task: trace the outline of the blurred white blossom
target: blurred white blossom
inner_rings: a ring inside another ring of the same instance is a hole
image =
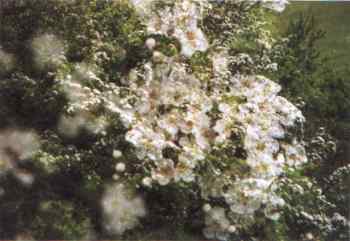
[[[122,156],[122,152],[119,150],[113,150],[112,157],[113,155],[113,158],[117,159],[121,157]]]
[[[32,157],[39,148],[39,144],[38,137],[32,132],[28,132],[10,129],[0,131],[0,173],[13,169],[16,169],[20,161],[24,161]]]
[[[115,168],[117,172],[124,172],[126,168],[125,164],[121,162],[120,162],[116,164]]]
[[[102,198],[101,202],[103,210],[106,230],[112,233],[120,235],[126,231],[133,228],[139,224],[139,218],[146,216],[146,211],[144,203],[141,197],[136,195],[130,190],[122,184],[116,184],[107,188]]]
[[[13,55],[3,50],[1,46],[0,47],[0,74],[1,74],[5,73],[13,69],[15,63],[15,59]]]
[[[31,173],[25,170],[18,169],[13,172],[15,177],[23,184],[27,186],[29,186],[33,184],[34,180],[34,175]]]
[[[31,44],[32,50],[34,54],[34,59],[35,63],[40,69],[49,68],[56,68],[65,61],[65,50],[64,43],[60,40],[53,34],[44,34],[36,37],[32,40]]]
[[[289,4],[289,0],[250,0],[245,2],[252,4],[259,3],[263,6],[270,9],[275,11],[280,12],[284,11],[284,8],[285,10],[287,4]],[[246,0],[232,0],[234,1],[239,2],[243,2]],[[225,1],[227,0],[223,0]]]
[[[34,175],[30,172],[26,170],[21,168],[20,165],[23,161],[26,161],[32,157],[36,154],[38,150],[40,145],[38,136],[34,133],[29,131],[23,131],[12,129],[8,129],[0,132],[0,176],[10,171],[14,176],[19,181],[24,185],[29,186],[34,182]]]

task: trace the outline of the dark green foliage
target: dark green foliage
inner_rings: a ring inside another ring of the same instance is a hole
[[[91,222],[84,212],[82,208],[76,207],[76,204],[73,205],[67,202],[63,201],[58,201],[45,201],[41,202],[38,212],[29,228],[34,231],[34,235],[39,239],[80,239],[85,237],[88,238],[90,234],[89,231],[91,232]],[[53,220],[49,223],[48,220]]]
[[[312,145],[321,152],[321,148],[328,148],[311,144],[313,138],[315,138],[320,127],[326,128],[326,132],[330,133],[335,138],[334,142],[339,143],[344,137],[344,132],[340,123],[346,123],[349,117],[350,103],[350,83],[341,67],[335,69],[330,60],[334,56],[325,57],[320,53],[321,49],[318,46],[319,41],[325,36],[325,32],[320,29],[314,17],[305,13],[299,14],[296,19],[292,20],[285,33],[287,39],[279,41],[274,47],[276,56],[275,61],[279,63],[279,68],[274,77],[279,80],[283,88],[282,94],[289,98],[301,107],[307,120],[305,127],[305,136],[308,143],[308,153],[313,153]],[[337,160],[334,156],[340,156],[333,152],[328,152],[329,156],[324,156],[316,160],[318,164],[315,166],[322,164],[324,170],[328,169],[328,174],[338,167]],[[342,152],[342,147],[337,150],[338,153]],[[344,155],[339,158],[348,158]]]
[[[348,226],[344,223],[349,211],[348,189],[349,185],[348,175],[344,172],[340,175],[331,174],[340,166],[349,162],[348,156],[339,154],[344,152],[345,146],[340,146],[336,149],[334,144],[339,144],[343,140],[345,127],[340,124],[348,122],[350,106],[350,83],[342,67],[333,65],[332,56],[322,55],[319,43],[324,37],[326,33],[320,29],[314,17],[307,13],[300,13],[295,20],[290,21],[289,26],[285,32],[285,37],[274,46],[276,55],[275,61],[279,63],[279,68],[275,76],[282,86],[282,94],[301,106],[306,117],[305,132],[306,147],[310,163],[304,167],[303,174],[291,173],[289,178],[293,183],[286,183],[281,189],[283,196],[287,203],[281,222],[285,224],[288,236],[296,240],[300,239],[300,234],[312,231],[320,240],[347,240],[347,235],[345,231]],[[299,192],[293,191],[294,185],[298,185],[305,191]],[[307,179],[303,178],[306,174],[313,183],[312,188],[308,183]],[[345,158],[340,164],[337,160],[338,156]],[[297,207],[301,207],[300,211]]]
[[[297,102],[299,97],[305,102],[304,111],[307,116],[315,116],[326,119],[335,119],[347,118],[350,105],[349,99],[350,91],[350,83],[342,76],[346,76],[331,64],[329,57],[325,57],[320,54],[318,43],[326,34],[318,26],[314,17],[311,15],[300,13],[296,20],[292,20],[286,31],[285,35],[288,39],[283,40],[275,46],[276,56],[276,60],[279,64],[279,69],[276,76],[283,88],[284,95]]]
[[[26,128],[32,128],[43,129],[55,126],[63,107],[66,102],[65,97],[59,91],[52,76],[45,76],[34,79],[20,72],[17,72],[5,78],[1,79],[0,86],[1,91],[0,94],[0,116],[3,116],[0,120],[0,126],[1,128],[18,126]]]

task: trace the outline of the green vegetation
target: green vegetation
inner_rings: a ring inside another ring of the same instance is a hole
[[[322,38],[317,45],[322,51],[322,56],[332,56],[330,62],[332,68],[349,69],[350,45],[350,28],[349,24],[350,18],[350,3],[346,1],[295,1],[288,6],[285,11],[278,16],[276,23],[281,26],[277,28],[283,33],[287,28],[290,20],[296,19],[301,12],[303,12],[314,16],[317,24],[321,28],[326,32],[325,38]]]
[[[14,239],[26,234],[36,239],[115,239],[120,237],[130,239],[201,239],[206,220],[202,208],[201,191],[196,184],[178,183],[152,188],[140,187],[140,195],[145,201],[150,215],[140,220],[141,225],[121,236],[109,233],[105,227],[101,201],[106,185],[123,177],[136,187],[141,181],[146,169],[136,152],[135,147],[125,140],[126,128],[122,125],[119,114],[109,114],[103,105],[111,91],[127,85],[130,70],[149,61],[158,61],[144,42],[149,36],[155,39],[159,63],[167,57],[184,58],[178,55],[181,48],[179,41],[173,37],[157,35],[147,36],[143,23],[127,0],[46,0],[27,0],[1,6],[0,43],[0,130],[15,129],[34,130],[40,138],[40,150],[25,161],[11,164],[8,172],[2,172],[5,161],[0,159],[0,239]],[[350,168],[347,153],[350,136],[350,73],[348,61],[350,57],[350,3],[292,3],[285,12],[269,18],[276,42],[269,46],[270,34],[259,25],[266,16],[266,10],[256,7],[250,8],[230,2],[223,7],[218,5],[203,21],[203,29],[211,40],[218,39],[219,45],[225,44],[230,55],[236,57],[229,67],[231,72],[250,75],[267,74],[282,86],[282,95],[302,109],[306,119],[304,134],[288,129],[288,134],[304,138],[309,162],[302,169],[289,171],[280,176],[281,185],[276,189],[286,202],[279,220],[267,219],[260,209],[242,229],[234,234],[234,240],[295,241],[305,240],[311,232],[315,241],[347,241]],[[247,163],[242,130],[229,134],[233,144],[211,152],[201,170],[213,184],[223,175],[245,178],[251,167]],[[59,83],[63,76],[70,76],[82,82],[85,89],[93,89],[93,95],[86,102],[93,100],[98,103],[90,109],[69,104],[70,97]],[[205,83],[209,83],[213,76],[211,54],[209,50],[194,54],[183,62],[189,72]],[[75,129],[77,135],[73,137],[61,132],[62,116],[66,117],[66,129],[75,120],[81,121],[74,108],[81,112],[87,122]],[[37,48],[46,43],[52,48],[52,54],[40,53],[47,58],[38,60]],[[116,174],[116,163],[127,163],[128,172]],[[210,199],[216,205],[226,205],[223,196]],[[99,132],[92,132],[105,122],[114,123]],[[266,68],[271,61],[279,64],[276,72]],[[167,158],[177,154],[170,148],[162,150]],[[236,106],[246,100],[242,97],[231,98]],[[28,181],[27,173],[35,173],[35,182]],[[219,183],[218,192],[226,189],[226,183]],[[8,155],[18,159],[15,153],[3,148]],[[215,106],[214,118],[219,118],[219,107]],[[140,70],[134,78],[143,81]],[[112,155],[117,150],[124,154],[118,157]],[[229,21],[222,21],[221,16],[225,16]],[[217,87],[208,85],[207,90]],[[35,39],[39,45],[34,49]]]
[[[339,224],[336,229],[328,233],[326,240],[347,240],[346,228],[342,225],[343,221],[338,215],[348,216],[349,210],[349,169],[350,157],[347,151],[349,138],[347,134],[350,126],[350,82],[348,65],[349,53],[349,46],[347,42],[347,36],[350,32],[346,21],[349,17],[346,11],[350,11],[350,5],[346,3],[293,3],[282,16],[278,16],[281,20],[280,33],[289,40],[280,40],[275,46],[276,60],[279,64],[279,69],[275,76],[280,82],[283,87],[283,94],[301,106],[307,119],[305,127],[305,139],[307,143],[307,150],[310,163],[304,168],[304,174],[291,178],[305,191],[298,194],[290,195],[294,191],[288,185],[282,191],[289,195],[285,199],[291,198],[289,204],[294,203],[285,213],[284,220],[295,228],[299,227],[303,229],[307,226],[314,229],[317,225],[325,227],[314,231],[321,237],[326,236],[322,233],[327,229],[323,219],[305,220],[318,213],[316,216],[326,213],[332,218],[330,222]],[[325,195],[319,196],[312,194],[311,186],[319,186]],[[302,184],[306,179],[302,178],[305,174],[313,181],[313,185]],[[302,210],[294,209],[300,201],[311,206],[304,205]],[[302,211],[310,214],[314,212],[310,217],[294,214]],[[298,220],[293,220],[298,216]]]

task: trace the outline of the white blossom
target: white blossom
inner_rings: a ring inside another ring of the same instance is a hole
[[[142,180],[142,184],[147,187],[151,187],[152,183],[152,178],[148,177],[144,177]]]
[[[120,162],[116,164],[115,168],[117,172],[124,172],[126,168],[125,164],[121,162]]]
[[[3,50],[1,46],[0,47],[0,73],[5,73],[13,69],[14,67],[15,61],[15,57],[11,54]]]
[[[301,111],[286,99],[280,96],[281,87],[273,81],[263,76],[254,74],[246,75],[239,73],[233,74],[230,66],[253,66],[259,64],[255,57],[245,53],[233,54],[224,47],[219,48],[211,44],[200,27],[203,16],[203,9],[210,8],[210,1],[203,0],[161,1],[165,4],[156,9],[155,0],[144,1],[130,0],[137,12],[145,23],[148,34],[176,38],[181,46],[181,56],[177,55],[168,58],[160,49],[155,50],[156,40],[149,36],[144,45],[154,53],[148,62],[142,62],[121,79],[122,86],[101,83],[96,70],[78,67],[71,74],[60,80],[70,102],[70,113],[83,113],[95,110],[103,106],[108,114],[117,115],[126,129],[125,140],[134,147],[140,170],[135,186],[151,189],[160,185],[165,187],[175,183],[182,187],[194,183],[201,189],[201,197],[205,202],[202,207],[205,217],[205,228],[203,232],[207,238],[224,240],[245,225],[255,222],[253,218],[257,211],[262,211],[266,218],[278,220],[284,201],[275,191],[281,174],[290,169],[295,168],[307,162],[305,150],[302,142],[296,138],[288,138],[290,129],[297,128],[304,120]],[[139,217],[143,216],[144,212],[130,211],[132,203],[126,205],[125,188],[119,184],[106,193],[103,203],[108,229],[119,234],[136,225]],[[191,69],[185,57],[191,57],[197,51],[205,52],[210,61],[206,77]],[[124,163],[119,162],[116,166],[117,172],[124,172],[121,176],[115,174],[116,180],[122,180],[126,176],[131,176]],[[264,6],[280,10],[286,1],[258,1]],[[225,202],[221,206],[211,203],[211,198],[219,198]],[[83,79],[100,86],[97,91],[89,87]],[[92,70],[87,76],[78,74],[82,69]],[[110,206],[113,199],[118,204],[116,209]],[[269,45],[265,38],[261,42],[267,49]],[[117,159],[122,155],[116,151],[112,156]],[[124,220],[124,216],[131,217],[129,221]],[[264,66],[272,63],[266,60]]]
[[[122,156],[122,152],[119,150],[113,150],[113,151],[112,155],[114,159],[117,159],[121,157]]]
[[[57,67],[65,61],[65,48],[63,42],[60,40],[55,36],[51,34],[44,34],[33,38],[31,45],[32,49],[33,49],[35,62],[38,67],[41,68],[50,67],[48,68]]]
[[[7,129],[0,132],[0,174],[7,171],[16,169],[20,161],[24,161],[32,157],[39,148],[39,143],[37,135],[31,132],[27,132],[15,130]]]
[[[117,184],[107,188],[102,198],[102,206],[104,215],[105,223],[107,231],[120,235],[126,231],[133,228],[139,224],[139,218],[144,217],[146,213],[145,205],[143,201],[139,196],[135,195],[128,189],[122,184]]]
[[[203,211],[207,213],[208,212],[212,209],[211,208],[210,204],[206,203],[203,207]]]
[[[153,50],[156,45],[156,42],[154,38],[148,38],[146,41],[145,45],[146,45],[148,49]]]

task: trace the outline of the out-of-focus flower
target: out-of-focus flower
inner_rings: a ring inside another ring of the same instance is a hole
[[[205,221],[206,227],[203,231],[204,236],[209,239],[213,239],[217,238],[221,240],[222,240],[223,236],[228,237],[227,232],[225,235],[225,231],[227,231],[231,227],[229,219],[227,218],[225,209],[221,207],[213,207],[210,211],[206,213]]]
[[[58,127],[58,131],[65,136],[70,138],[74,138],[78,136],[83,129],[87,130],[92,133],[96,134],[102,132],[108,124],[106,120],[103,116],[96,117],[87,112],[83,112],[77,114],[73,116],[62,116],[59,122]]]
[[[8,72],[14,67],[15,59],[13,55],[4,51],[0,45],[0,74],[3,74]]]
[[[137,196],[130,190],[122,184],[115,184],[115,185],[108,187],[103,195],[101,203],[102,205],[106,230],[112,233],[119,235],[123,234],[125,231],[133,228],[139,224],[139,218],[146,216],[146,211],[144,203],[141,197]]]
[[[306,239],[309,240],[313,240],[314,238],[313,234],[311,233],[307,233],[305,236]]]
[[[121,157],[122,156],[122,152],[119,150],[113,150],[113,151],[112,155],[114,159],[117,159]]]
[[[114,179],[112,180],[118,181],[120,178],[121,177],[117,174],[113,174],[112,178]]]
[[[286,7],[286,6],[289,2],[289,0],[264,0],[262,1],[264,6],[271,9],[276,11],[279,12],[283,12]]]
[[[9,130],[3,130],[0,134],[0,174],[5,171],[17,168],[18,163],[27,159],[31,158],[39,148],[39,144],[38,137],[34,133],[8,129]]]
[[[28,132],[10,129],[0,131],[0,176],[6,172],[11,171],[14,176],[24,185],[29,186],[34,182],[34,175],[31,173],[23,169],[20,169],[19,166],[22,162],[27,160],[34,156],[38,150],[40,146],[38,136],[32,132]]]
[[[126,168],[124,163],[120,162],[116,164],[115,168],[117,172],[124,172]]]
[[[211,205],[207,203],[207,205],[206,203],[203,207],[203,211],[205,212],[209,212],[211,209]]]
[[[228,232],[231,233],[235,233],[237,229],[234,225],[230,225],[228,229]]]
[[[278,12],[283,12],[286,7],[287,4],[289,4],[289,0],[249,0],[251,1],[246,1],[251,4],[258,3],[260,3],[262,6]],[[235,0],[233,1],[239,2],[243,2],[246,0]]]
[[[142,180],[142,184],[147,187],[151,187],[152,183],[152,178],[148,177],[144,177]]]
[[[28,172],[25,170],[18,169],[13,172],[15,177],[23,184],[27,186],[29,186],[33,184],[34,180],[34,175],[32,173]]]
[[[86,123],[86,119],[81,116],[77,115],[79,116],[71,117],[62,116],[59,122],[58,129],[59,132],[64,135],[70,137],[76,137],[79,133],[83,126],[84,127]]]
[[[149,50],[153,50],[156,45],[156,42],[154,38],[148,38],[146,41],[145,46],[146,44],[146,46]]]
[[[34,60],[37,66],[42,69],[45,68],[55,68],[62,64],[65,59],[65,48],[63,42],[58,39],[55,35],[51,34],[44,34],[39,36],[38,36],[33,39],[31,45],[34,55]]]
[[[20,233],[15,236],[15,240],[17,241],[21,241],[25,240],[29,241],[33,241],[35,240],[31,233],[27,232],[24,232]]]

